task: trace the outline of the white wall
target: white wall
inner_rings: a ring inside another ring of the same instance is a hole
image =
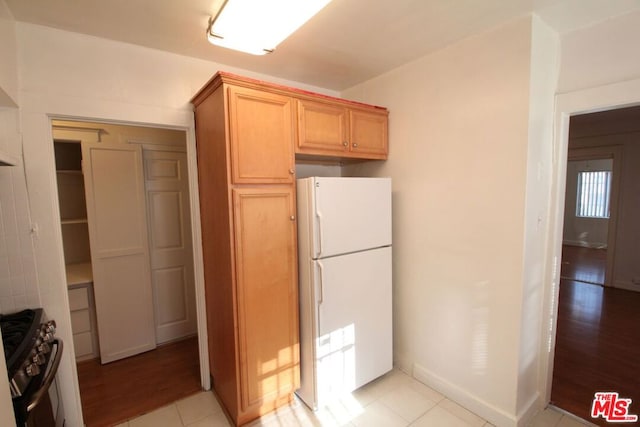
[[[563,35],[562,40],[562,52],[561,73],[558,88],[559,93],[570,92],[611,83],[632,80],[640,77],[640,55],[638,55],[638,40],[640,40],[640,10],[617,18],[607,20],[599,24]]]
[[[300,179],[315,176],[338,177],[342,176],[342,166],[338,164],[307,163],[296,162],[296,179]]]
[[[0,166],[0,313],[12,312],[29,307],[41,306],[38,291],[34,254],[30,230],[30,216],[21,150],[19,113],[16,108],[18,104],[18,80],[15,23],[4,1],[0,0],[0,155],[17,163],[17,166]],[[8,383],[4,379],[0,383],[0,425],[9,426],[13,424],[14,420]],[[6,364],[2,363],[0,367],[0,378],[7,378]],[[4,360],[4,352],[0,348],[0,360]]]
[[[24,167],[20,164],[16,166],[0,166],[0,313],[9,313],[28,308],[32,308],[41,306],[38,288],[38,279],[36,273],[34,251],[31,238],[31,228],[27,189],[25,185]],[[2,350],[0,350],[0,379],[0,426],[10,426],[13,422],[13,409],[11,404],[6,366]],[[0,121],[0,135],[6,129]]]
[[[29,24],[17,23],[17,32],[19,67],[21,82],[20,90],[22,127],[27,181],[30,189],[29,197],[33,222],[38,224],[39,232],[35,241],[36,265],[40,278],[39,289],[42,305],[58,321],[60,334],[64,341],[72,342],[63,265],[62,245],[58,218],[50,116],[76,117],[99,121],[104,120],[172,127],[187,130],[188,150],[194,149],[193,116],[189,100],[219,69],[333,95],[337,93],[322,89],[228,67],[224,65],[82,35],[65,32]],[[60,370],[60,387],[67,417],[67,425],[73,427],[82,425],[79,417],[80,407],[76,378],[76,370],[71,349],[68,345]]]
[[[16,48],[15,21],[4,0],[0,0],[0,97],[0,107],[14,107],[18,105],[18,78]]]
[[[394,344],[396,364],[498,425],[515,425],[527,406],[535,404],[537,384],[537,355],[539,340],[541,289],[530,303],[524,294],[523,273],[540,265],[545,241],[527,242],[533,262],[524,263],[525,239],[525,218],[534,217],[532,234],[536,232],[538,213],[524,205],[529,173],[534,177],[550,168],[550,161],[540,167],[541,158],[550,154],[553,81],[543,80],[539,85],[545,93],[530,110],[530,81],[532,54],[532,30],[540,22],[525,18],[460,42],[346,91],[343,95],[390,108],[390,153],[388,162],[344,167],[346,173],[393,177],[394,238]],[[522,304],[534,304],[533,332],[525,329],[532,342],[523,342],[521,323],[530,312]],[[544,29],[535,43],[557,43]],[[529,151],[530,136],[545,148]],[[529,127],[530,115],[537,125],[545,119],[543,130]],[[532,350],[532,360],[520,360],[523,349]],[[555,58],[547,75],[556,75]],[[541,287],[541,272],[531,283]],[[519,386],[519,375],[526,377],[527,385]],[[548,197],[548,187],[542,187],[542,197]],[[536,48],[537,56],[550,60]],[[529,165],[528,155],[536,161]]]
[[[527,425],[538,410],[547,404],[541,400],[539,368],[541,361],[541,353],[546,344],[541,337],[541,333],[547,319],[542,309],[544,301],[544,281],[546,265],[547,238],[549,223],[553,163],[553,115],[560,60],[560,41],[558,35],[534,14],[532,21],[532,32],[529,92],[529,101],[527,165],[527,178],[525,192],[526,199],[524,225],[525,225],[520,326],[519,362],[516,416],[520,425]]]
[[[27,190],[21,156],[12,156],[18,161],[16,166],[0,166],[0,313],[8,313],[27,308],[40,307],[40,301],[31,233],[30,213]],[[18,110],[14,108],[0,108],[0,147],[10,153],[20,153]],[[14,421],[5,364],[0,362],[0,424],[4,426],[12,425]],[[0,360],[5,360],[1,353]]]

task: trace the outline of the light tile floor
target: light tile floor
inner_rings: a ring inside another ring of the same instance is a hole
[[[251,423],[249,427],[327,427],[331,426],[362,427],[485,427],[493,425],[435,391],[398,370],[392,372],[358,390],[351,395],[314,413],[297,399],[290,405]],[[119,425],[118,427],[227,427],[232,425],[225,416],[214,395],[210,392],[202,392]],[[578,427],[590,424],[550,408],[540,413],[533,421],[531,427]]]

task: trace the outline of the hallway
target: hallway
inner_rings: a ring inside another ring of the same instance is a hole
[[[555,357],[551,403],[586,420],[602,425],[608,425],[604,419],[591,419],[590,412],[595,392],[617,391],[621,398],[633,399],[630,409],[631,414],[640,414],[640,327],[640,293],[592,284],[603,281],[606,251],[598,249],[577,248],[564,246],[563,251]]]

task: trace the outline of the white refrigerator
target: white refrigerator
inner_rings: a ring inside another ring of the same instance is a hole
[[[313,177],[297,180],[301,368],[301,387],[296,393],[308,406],[314,410],[392,370],[392,355],[391,182],[390,178],[349,178]]]

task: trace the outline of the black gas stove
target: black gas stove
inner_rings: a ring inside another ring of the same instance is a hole
[[[28,424],[28,419],[43,400],[48,401],[48,389],[55,377],[62,353],[62,342],[55,337],[56,325],[53,320],[45,321],[42,308],[24,310],[14,313],[0,315],[0,325],[9,383],[18,425]]]

